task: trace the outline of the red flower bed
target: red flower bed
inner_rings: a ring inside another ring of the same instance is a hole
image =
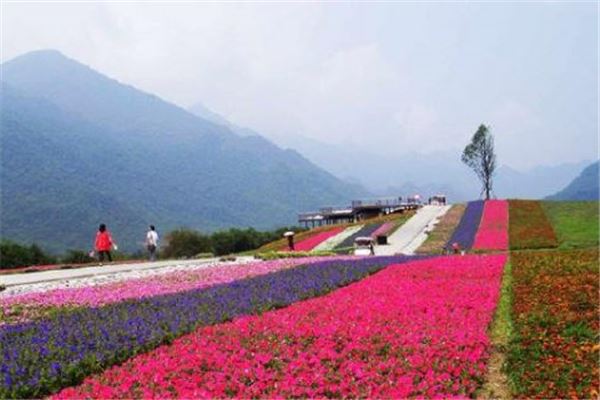
[[[336,227],[329,230],[322,232],[303,240],[298,242],[295,246],[295,251],[308,251],[312,250],[321,243],[326,240],[338,234],[343,231],[346,227]]]
[[[509,219],[508,202],[505,200],[489,200],[485,202],[481,221],[477,232],[475,238],[473,249],[504,250],[508,249],[508,217]]]
[[[515,388],[515,396],[527,398],[598,398],[599,379],[600,373],[598,359],[600,346],[598,340],[600,307],[598,301],[599,284],[598,277],[598,249],[590,250],[521,252],[512,254],[514,303],[513,308],[515,334],[509,349],[507,370]]]
[[[501,276],[506,257],[502,255],[472,256],[430,259],[392,266],[364,280],[333,292],[326,296],[298,303],[286,308],[256,316],[240,318],[232,322],[200,329],[152,352],[138,356],[97,376],[88,378],[80,386],[63,390],[55,398],[166,398],[181,397],[185,398],[366,397],[382,398],[472,396],[485,375],[489,343],[486,331],[496,306]]]
[[[539,201],[529,200],[510,200],[509,204],[510,222],[509,228],[510,246],[511,249],[522,249],[551,248],[559,246],[554,230],[543,209]]]

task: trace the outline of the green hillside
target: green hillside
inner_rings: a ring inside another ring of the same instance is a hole
[[[584,169],[579,176],[578,176],[567,186],[562,190],[555,194],[547,197],[548,200],[598,200],[600,195],[599,188],[599,162],[595,162]]]
[[[1,148],[2,154],[2,237],[28,243],[35,242],[52,251],[61,252],[68,248],[88,248],[99,222],[105,222],[125,250],[139,249],[148,224],[153,223],[163,232],[182,226],[206,232],[220,228],[253,226],[262,229],[293,224],[298,211],[316,208],[324,204],[338,204],[364,194],[363,188],[343,182],[312,164],[294,151],[281,149],[259,136],[240,137],[228,129],[197,117],[174,105],[108,78],[54,51],[41,51],[27,54],[3,64]]]

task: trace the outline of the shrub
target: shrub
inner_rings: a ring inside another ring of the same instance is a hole
[[[208,253],[212,252],[212,247],[210,237],[199,232],[186,229],[179,229],[169,233],[166,238],[167,246],[161,251],[164,258],[188,258],[193,257],[197,254],[202,253]]]
[[[45,253],[38,245],[34,244],[27,246],[3,239],[0,243],[0,269],[7,269],[30,266],[33,265],[41,265],[54,263],[55,259],[51,256]]]
[[[213,258],[214,256],[214,254],[212,253],[198,253],[200,254],[196,254],[193,258],[197,259],[208,258]]]
[[[79,264],[90,263],[95,261],[95,259],[91,257],[85,252],[81,250],[68,250],[67,254],[63,257],[61,259],[62,262],[68,264]]]

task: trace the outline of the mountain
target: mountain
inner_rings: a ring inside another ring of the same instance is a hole
[[[428,154],[408,153],[398,150],[398,155],[386,156],[371,153],[352,146],[330,144],[299,136],[281,138],[273,137],[269,138],[282,147],[293,147],[317,165],[329,171],[340,178],[363,185],[369,190],[378,194],[388,193],[392,190],[402,190],[410,187],[426,196],[439,192],[445,192],[451,202],[477,199],[480,194],[480,185],[474,173],[460,161],[460,151],[447,151]],[[522,172],[503,164],[497,170],[494,180],[494,195],[500,198],[542,198],[549,193],[559,190],[571,181],[589,161],[556,165],[538,166]]]
[[[88,248],[95,233],[95,228],[100,222],[111,221],[111,228],[116,228],[117,239],[135,236],[152,216],[136,207],[124,197],[112,195],[111,191],[119,192],[128,187],[120,188],[121,173],[131,170],[124,157],[111,160],[105,156],[114,152],[114,143],[101,138],[105,130],[70,116],[49,102],[24,96],[4,83],[2,89],[1,147],[0,152],[2,163],[0,174],[2,185],[1,231],[2,237],[21,241],[42,243],[47,249],[60,251],[67,247]],[[111,162],[111,167],[103,171],[99,165]],[[97,153],[95,157],[90,157],[90,152]]]
[[[202,103],[199,102],[188,108],[189,112],[203,119],[214,123],[218,125],[222,125],[231,129],[234,125],[229,122],[229,121],[219,114],[214,112],[208,108]]]
[[[0,215],[2,237],[28,242],[36,241],[55,253],[70,248],[89,248],[99,222],[105,222],[123,248],[130,251],[139,247],[148,223],[153,223],[163,232],[181,226],[207,231],[234,226],[251,226],[262,229],[295,222],[297,212],[329,204],[345,204],[355,197],[365,195],[365,190],[359,186],[346,183],[311,163],[295,151],[282,149],[260,136],[241,137],[226,127],[196,116],[177,106],[109,78],[55,51],[35,51],[2,64],[1,167],[2,186]]]
[[[228,120],[224,117],[208,108],[202,103],[198,102],[188,108],[188,111],[193,114],[218,125],[221,125],[226,127],[236,134],[243,137],[250,136],[254,136],[265,137],[262,135],[256,131],[249,128],[242,127],[235,124]]]
[[[599,162],[596,161],[584,169],[575,179],[559,192],[546,198],[550,200],[597,200],[600,198],[599,185]]]
[[[419,193],[425,198],[436,193],[445,193],[450,201],[457,202],[471,200],[480,196],[480,184],[472,171],[462,163],[459,151],[448,151],[425,154],[402,152],[400,148],[397,155],[386,155],[376,154],[348,144],[334,144],[326,143],[300,135],[273,136],[269,134],[268,138],[282,147],[293,148],[317,165],[343,180],[364,186],[373,193],[379,196],[395,196]],[[574,179],[589,161],[583,161],[558,165],[538,166],[522,172],[503,164],[497,170],[494,180],[494,195],[500,198],[542,198],[550,192],[558,191]],[[209,109],[200,102],[189,108],[190,112],[203,116],[216,123],[226,125],[237,134],[244,136],[260,134],[250,129],[239,127],[219,114]]]

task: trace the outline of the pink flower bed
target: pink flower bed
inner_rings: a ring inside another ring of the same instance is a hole
[[[330,238],[342,232],[346,228],[342,227],[337,227],[317,234],[299,242],[295,246],[295,251],[308,251],[312,250],[321,243]]]
[[[487,331],[498,300],[501,274],[506,260],[506,255],[471,255],[437,258],[391,266],[368,278],[322,297],[298,303],[286,308],[256,316],[243,317],[228,323],[202,328],[154,351],[136,357],[99,375],[87,378],[80,386],[63,390],[54,398],[281,398],[362,397],[384,398],[473,396],[485,373],[489,350]]]
[[[509,220],[508,201],[504,200],[488,200],[485,203],[480,225],[474,239],[473,249],[504,250],[508,249],[508,226]]]
[[[6,314],[13,306],[18,305],[23,309],[20,321],[26,320],[34,311],[33,309],[41,307],[74,305],[79,306],[100,306],[133,298],[140,298],[201,288],[268,273],[323,259],[315,257],[310,258],[284,259],[243,264],[222,265],[187,271],[180,271],[136,279],[132,279],[101,285],[64,289],[59,289],[43,292],[22,294],[4,298],[0,298],[0,307]]]
[[[371,237],[375,238],[380,235],[384,235],[388,233],[395,225],[395,223],[391,222],[387,222],[383,224],[376,230],[371,234]]]

